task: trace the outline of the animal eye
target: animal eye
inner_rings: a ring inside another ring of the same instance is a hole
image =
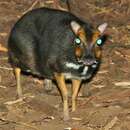
[[[81,41],[79,38],[75,38],[74,42],[76,43],[74,44],[80,45]]]
[[[107,35],[105,35],[101,36],[101,37],[97,39],[96,43],[98,46],[102,46],[105,42],[107,38]]]
[[[102,39],[98,39],[96,42],[97,45],[100,46],[101,46],[103,42]]]

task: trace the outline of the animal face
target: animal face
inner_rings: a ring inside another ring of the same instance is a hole
[[[73,31],[75,34],[74,42],[75,46],[75,56],[78,62],[88,66],[94,65],[98,64],[99,59],[100,61],[101,55],[101,48],[104,42],[105,42],[106,36],[105,37],[104,32],[107,26],[107,23],[106,23],[99,25],[97,29],[93,31],[91,36],[86,34],[88,33],[87,32],[88,30],[86,31],[84,27],[81,26],[81,25],[74,21],[71,22],[71,27]],[[91,29],[90,32],[91,31],[92,31]]]

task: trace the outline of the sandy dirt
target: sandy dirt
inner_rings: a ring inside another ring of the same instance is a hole
[[[22,82],[23,90],[25,97],[23,100],[17,99],[16,86],[16,82],[14,74],[10,64],[8,62],[8,55],[6,51],[7,44],[9,33],[12,27],[17,20],[25,13],[30,9],[37,8],[42,6],[51,7],[55,7],[53,1],[47,0],[0,0],[0,130],[130,130],[130,0],[108,0],[110,1],[102,0],[70,0],[71,12],[81,18],[92,23],[95,27],[101,23],[108,22],[109,26],[106,33],[110,36],[103,48],[102,64],[98,72],[94,78],[89,82],[83,83],[81,88],[80,95],[77,100],[77,108],[76,112],[72,113],[71,110],[71,102],[70,105],[70,114],[72,119],[66,122],[63,121],[62,116],[62,102],[59,91],[53,83],[53,90],[48,92],[45,91],[43,84],[43,80],[32,76],[22,75]],[[66,8],[65,3],[60,2],[60,7]],[[70,88],[70,84],[68,84],[68,88]]]

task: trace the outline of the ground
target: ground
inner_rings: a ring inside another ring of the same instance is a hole
[[[13,71],[8,61],[7,46],[7,42],[10,30],[14,24],[23,14],[32,9],[43,6],[51,7],[55,7],[53,1],[47,0],[4,0],[0,0],[0,130],[65,130],[63,129],[70,130],[68,129],[77,130],[130,130],[130,62],[130,0],[108,0],[110,1],[102,0],[82,0],[82,2],[78,0],[70,0],[70,11],[74,14],[83,19],[92,23],[95,27],[101,23],[106,22],[110,25],[109,26],[106,33],[109,35],[108,41],[106,43],[103,48],[102,63],[100,68],[98,72],[93,79],[89,82],[82,84],[81,93],[78,97],[77,106],[78,106],[76,112],[72,113],[70,108],[70,114],[72,119],[70,121],[64,122],[62,118],[62,101],[59,92],[54,84],[53,91],[47,93],[44,90],[43,81],[41,78],[40,80],[31,76],[22,75],[22,84],[24,93],[27,97],[22,100],[17,98],[16,87],[16,82]],[[61,2],[61,7],[68,7],[63,3]]]

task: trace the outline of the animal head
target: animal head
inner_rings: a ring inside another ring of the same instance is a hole
[[[74,41],[73,41],[75,45],[75,56],[78,62],[83,64],[87,66],[95,65],[98,64],[101,58],[101,52],[102,46],[104,43],[106,39],[106,35],[104,33],[107,27],[107,23],[104,23],[98,26],[97,29],[93,30],[86,30],[86,28],[81,25],[77,22],[75,21],[71,21],[70,26],[71,24],[71,28],[75,35]],[[91,35],[86,33],[90,31],[91,31],[92,33]]]

